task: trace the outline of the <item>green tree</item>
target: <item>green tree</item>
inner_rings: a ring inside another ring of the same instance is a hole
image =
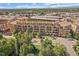
[[[67,52],[66,54],[66,49],[64,45],[56,45],[55,47],[54,45],[53,51],[54,55],[59,56],[66,56]]]
[[[36,38],[40,37],[40,33],[38,32],[33,32],[33,37]]]
[[[29,52],[29,47],[26,43],[22,43],[24,44],[20,46],[20,51],[19,55],[22,56],[26,56]]]
[[[15,55],[19,55],[19,47],[20,47],[18,39],[15,39]]]
[[[79,55],[79,40],[78,42],[77,40],[76,45],[73,46],[74,50],[75,50],[77,55]]]
[[[0,41],[3,37],[3,36],[0,32]]]
[[[75,32],[74,39],[79,40],[79,32]]]
[[[18,39],[18,40],[20,44],[27,43],[31,43],[32,37],[33,36],[32,33],[28,32],[20,32],[22,31],[19,32],[15,34],[14,35],[15,38]]]
[[[40,55],[49,56],[53,55],[53,50],[52,50],[54,46],[53,47],[52,42],[49,38],[45,38],[45,40],[44,38],[41,44]]]
[[[14,40],[12,39],[4,39],[0,40],[0,55],[3,56],[13,55],[14,49]]]
[[[30,44],[29,45],[29,54],[38,55],[39,51],[35,46],[36,45]]]
[[[18,32],[18,33],[15,33],[14,37],[16,38],[16,41],[15,41],[15,48],[16,50],[15,50],[17,55],[19,54],[19,55],[27,55],[27,53],[28,53],[29,56],[30,54],[37,55],[38,54],[38,49],[36,49],[36,47],[32,44],[31,40],[32,40],[33,34],[31,32]],[[19,53],[18,50],[20,49],[20,54]],[[28,52],[25,52],[28,49],[29,51]],[[27,45],[28,47],[25,47]],[[25,48],[24,47],[25,47]],[[26,48],[27,48],[27,49]],[[24,50],[25,50],[25,51]],[[22,54],[21,54],[22,53]]]
[[[71,34],[70,37],[73,38],[74,38],[75,33],[74,32],[71,28],[70,33]]]

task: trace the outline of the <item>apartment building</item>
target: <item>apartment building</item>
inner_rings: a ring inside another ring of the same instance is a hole
[[[68,20],[61,17],[57,16],[34,16],[29,18],[27,17],[19,17],[15,20],[17,21],[12,21],[10,24],[11,33],[12,32],[16,30],[19,31],[25,31],[38,32],[42,35],[51,35],[64,37],[65,35],[69,34],[71,29],[72,29],[72,23],[67,21]]]

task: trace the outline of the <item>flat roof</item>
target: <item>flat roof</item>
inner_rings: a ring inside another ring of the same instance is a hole
[[[56,16],[32,16],[31,19],[39,19],[50,20],[57,20],[62,19],[62,17]]]

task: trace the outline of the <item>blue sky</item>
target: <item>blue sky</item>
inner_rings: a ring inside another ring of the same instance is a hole
[[[68,7],[79,6],[79,3],[0,3],[0,9],[12,9],[25,8],[55,8],[64,7]]]

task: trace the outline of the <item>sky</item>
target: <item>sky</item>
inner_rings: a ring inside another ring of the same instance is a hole
[[[79,6],[79,3],[0,3],[0,9],[13,9],[26,8],[55,8],[66,7],[70,7]]]

